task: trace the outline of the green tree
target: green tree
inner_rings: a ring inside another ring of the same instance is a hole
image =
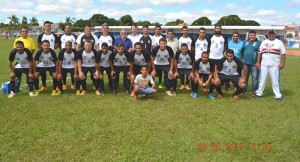
[[[27,17],[23,16],[22,19],[22,24],[21,22],[22,26],[27,26],[28,24],[28,22]]]
[[[176,26],[177,25],[175,21],[169,21],[171,22],[167,22],[166,25],[167,26]]]
[[[39,25],[38,20],[36,17],[31,17],[33,18],[29,19],[30,23],[29,22],[30,26],[35,27],[33,26],[38,26]]]
[[[121,17],[120,20],[120,25],[125,26],[129,26],[133,24],[133,20],[131,16],[129,15],[125,15]]]
[[[139,21],[134,23],[137,25],[140,26],[146,25],[151,26],[151,22],[147,21]]]
[[[243,23],[241,19],[240,20],[239,16],[235,15],[231,15],[227,16],[223,16],[216,24],[222,25],[225,26],[234,26],[243,25]]]
[[[66,16],[65,23],[66,24],[74,24],[76,20],[75,18],[67,17]]]
[[[106,16],[102,14],[96,14],[92,15],[92,16],[89,20],[91,21],[91,25],[94,26],[99,26],[103,24],[105,21],[107,24],[107,20],[110,19]]]
[[[286,38],[294,38],[294,35],[292,33],[288,33],[286,36]]]
[[[257,22],[253,20],[246,20],[245,22],[245,26],[259,26],[261,25]]]
[[[184,23],[184,20],[178,19],[175,20],[176,25],[178,25]]]
[[[74,26],[82,28],[84,28],[86,24],[91,24],[91,21],[90,20],[86,20],[80,19],[76,21],[73,25]]]
[[[155,22],[150,24],[153,26],[161,26],[163,25],[158,22]]]
[[[201,17],[199,18],[192,23],[191,25],[199,26],[202,25],[204,26],[209,25],[213,25],[211,23],[211,19],[210,21],[207,17]]]
[[[9,24],[13,26],[13,30],[16,28],[14,27],[19,25],[19,18],[16,17],[16,15],[12,15],[11,17],[8,17],[9,21],[10,19]]]

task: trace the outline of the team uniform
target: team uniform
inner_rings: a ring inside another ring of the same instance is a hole
[[[102,43],[104,43],[104,42],[108,44],[109,47],[113,46],[113,45],[115,41],[115,40],[114,36],[109,34],[109,35],[106,36],[102,35],[99,37],[99,50],[103,49],[102,48]]]
[[[128,77],[127,78],[127,73],[128,73],[130,68],[129,61],[129,55],[128,51],[124,50],[124,53],[120,55],[120,54],[117,53],[117,51],[115,51],[111,54],[109,58],[113,65],[116,75],[115,79],[112,79],[112,85],[113,91],[117,91],[118,86],[119,82],[119,76],[120,72],[123,72],[123,88],[127,91],[129,91],[130,83],[130,81]]]
[[[195,51],[195,60],[196,60],[200,59],[203,52],[205,51],[209,53],[210,51],[211,42],[210,41],[208,38],[203,38],[205,39],[201,40],[198,38],[197,38],[193,40],[191,45],[193,49],[194,47]]]
[[[62,62],[61,72],[63,80],[66,80],[67,74],[70,73],[72,82],[72,85],[74,85],[74,66],[75,56],[77,55],[77,51],[74,49],[73,48],[71,53],[67,53],[65,48],[63,48],[59,53],[58,60]]]
[[[89,52],[86,52],[84,48],[78,52],[77,57],[75,57],[75,61],[81,60],[81,70],[84,75],[85,75],[85,79],[76,82],[76,90],[79,90],[81,85],[83,90],[86,91],[87,89],[86,79],[87,77],[88,72],[90,73],[93,84],[97,90],[99,87],[99,79],[96,79],[93,77],[96,71],[96,67],[95,65],[100,62],[100,58],[95,49],[93,49]]]
[[[114,46],[118,46],[119,44],[123,44],[124,45],[124,49],[127,50],[128,50],[133,47],[132,44],[131,40],[126,37],[126,39],[124,40],[120,39],[122,38],[117,38],[114,43]]]
[[[179,41],[179,48],[180,48],[182,43],[186,43],[188,45],[188,49],[191,50],[192,39],[189,37],[186,38],[182,36],[183,37],[180,37],[178,41]]]
[[[41,33],[38,37],[38,43],[41,44],[42,44],[43,40],[48,40],[50,43],[50,48],[54,50],[55,50],[55,44],[58,43],[59,43],[59,39],[56,34],[52,32],[48,35],[47,34],[43,32],[44,33]]]
[[[150,53],[148,53],[143,50],[141,54],[140,55],[136,54],[136,52],[134,49],[133,51],[129,56],[129,63],[134,65],[132,70],[134,75],[137,76],[140,72],[141,67],[144,66],[148,66],[148,63],[150,59]]]
[[[211,42],[209,51],[210,51],[209,55],[209,59],[211,59],[214,66],[224,55],[224,52],[227,48],[228,44],[227,37],[225,37],[225,36],[221,34],[219,37],[215,35],[214,35],[209,38],[210,42]]]
[[[194,69],[199,75],[200,79],[202,78],[203,83],[204,83],[209,79],[209,75],[212,75],[214,72],[214,67],[212,61],[209,59],[207,63],[203,63],[202,60],[202,58],[199,59],[195,62]],[[193,84],[192,90],[194,93],[198,93],[198,84],[197,82]],[[212,94],[214,87],[211,83],[209,86],[209,90],[208,94]]]
[[[182,54],[181,50],[177,50],[175,58],[177,62],[177,67],[179,75],[180,78],[184,78],[184,75],[186,75],[186,78],[189,78],[189,76],[192,71],[193,65],[195,61],[194,57],[190,50],[188,50],[188,53],[184,55],[185,54]],[[174,80],[174,86],[173,84],[174,91],[176,91],[177,79]],[[189,79],[187,79],[186,82],[187,86],[189,83]],[[194,83],[192,80],[192,84]],[[182,85],[184,84],[182,83],[181,83]]]
[[[76,43],[77,36],[73,34],[69,35],[64,34],[60,36],[59,39],[59,45],[60,49],[66,48],[65,47],[65,43],[68,41],[72,42],[72,48],[75,49],[76,47],[75,43]]]
[[[21,78],[23,72],[26,76],[26,81],[28,85],[30,93],[31,92],[33,92],[33,81],[30,81],[28,77],[29,73],[30,60],[31,62],[33,59],[33,58],[32,54],[30,50],[26,48],[24,48],[24,53],[18,53],[17,49],[13,49],[10,54],[9,57],[9,61],[12,62],[15,60],[17,60],[17,62],[14,67],[14,72],[16,77]],[[10,81],[11,92],[12,90],[15,94],[15,81]]]
[[[155,70],[157,71],[162,70],[164,74],[165,86],[166,84],[167,91],[170,91],[170,89],[172,85],[173,80],[170,80],[168,77],[168,72],[170,71],[171,67],[171,58],[174,58],[174,54],[172,48],[168,46],[165,47],[167,48],[163,51],[160,50],[160,46],[156,46],[152,51],[152,56],[154,59]]]
[[[243,89],[238,86],[238,82],[240,77],[240,75],[238,72],[238,71],[242,71],[244,64],[241,60],[234,56],[232,62],[228,62],[225,56],[224,57],[220,59],[216,65],[218,70],[219,70],[218,76],[221,83],[230,82],[230,80],[236,89],[236,91],[233,95],[233,96],[238,95],[243,92]],[[223,96],[223,94],[220,86],[216,86],[216,88],[217,92]]]
[[[95,45],[98,44],[99,44],[99,40],[97,36],[94,34],[89,35],[89,36],[84,33],[83,33],[81,34],[80,34],[76,40],[76,43],[79,44],[80,44],[80,49],[84,49],[84,44],[86,40],[91,40],[92,44],[92,49],[95,49]]]
[[[239,40],[236,42],[235,42],[232,40],[228,42],[228,49],[230,49],[234,51],[234,56],[240,59],[241,61],[242,59],[242,54],[243,42]]]
[[[149,75],[148,74],[145,78],[141,75],[143,74],[138,74],[135,79],[134,82],[134,83],[138,85],[139,89],[138,88],[138,93],[143,94],[150,94],[154,92],[154,89],[151,87],[149,87],[149,83],[154,84],[154,82],[153,78]]]
[[[56,72],[56,61],[58,60],[56,55],[55,51],[50,48],[48,53],[44,53],[42,48],[36,54],[34,58],[35,61],[38,61],[38,63],[36,66],[36,71],[39,72],[40,75],[45,75],[46,77],[46,72],[48,71],[50,75],[51,75]],[[35,89],[38,90],[39,88],[39,78],[35,79]],[[57,86],[57,79],[55,78],[53,78],[53,90],[55,90]]]
[[[159,41],[161,38],[165,38],[161,35],[158,36],[154,35],[152,36],[153,40],[154,42],[155,40],[154,45],[154,46],[158,46],[159,45]]]
[[[281,98],[282,98],[282,94],[280,88],[280,72],[279,68],[280,62],[280,56],[286,53],[286,51],[283,44],[280,40],[276,39],[272,41],[268,39],[262,42],[259,50],[262,55],[261,63],[260,76],[260,80],[258,90],[256,91],[256,95],[258,96],[262,96],[264,91],[267,78],[268,74],[270,74],[270,79],[271,77],[273,91],[276,99]]]
[[[111,49],[110,51],[109,49],[107,54],[105,54],[101,51],[103,50],[99,50],[98,53],[99,56],[101,61],[100,70],[101,74],[103,74],[105,70],[106,74],[107,72],[108,80],[108,85],[111,91],[112,91],[112,82],[110,74],[111,73],[111,69],[109,63],[109,58],[112,53]],[[104,90],[104,79],[103,79],[99,81],[101,82],[100,83],[99,89],[102,93]]]
[[[130,34],[126,37],[131,40],[132,44],[132,47],[134,47],[134,45],[136,42],[140,42],[140,38],[143,36],[141,34],[137,33],[136,35]]]
[[[155,42],[154,38],[151,37],[153,36],[148,35],[146,38],[143,34],[143,36],[141,36],[140,41],[142,44],[142,49],[148,52],[151,52],[152,50],[152,46],[156,45],[155,44]]]
[[[247,67],[249,72],[248,73],[246,77],[246,82],[245,80],[246,87],[246,89],[247,91],[249,76],[251,72],[252,80],[252,92],[255,92],[258,88],[258,80],[259,72],[256,67],[255,65],[257,60],[258,51],[261,44],[261,41],[256,39],[254,42],[251,42],[247,40],[246,39],[243,43],[243,57],[244,63]]]

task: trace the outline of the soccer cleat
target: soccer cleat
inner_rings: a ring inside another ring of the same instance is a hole
[[[63,85],[62,87],[64,91],[65,90],[67,89],[67,85]]]
[[[193,91],[192,98],[198,98],[198,93],[194,92]]]
[[[45,90],[47,89],[45,88],[47,87],[43,86],[37,91],[41,92]]]
[[[192,89],[188,86],[190,85],[186,85],[185,88],[186,90],[190,90]]]
[[[82,90],[81,94],[79,95],[83,95],[87,94],[87,91],[86,90]]]
[[[29,96],[31,97],[35,96],[34,92],[29,92]]]
[[[59,89],[56,93],[56,96],[58,96],[62,94],[62,93]]]
[[[81,93],[80,89],[79,91],[78,89],[76,92],[76,95],[80,95]]]
[[[181,90],[185,89],[185,86],[183,85],[181,85],[179,89]]]
[[[51,94],[51,96],[56,96],[56,92],[57,94],[56,90],[53,90]]]
[[[215,99],[215,97],[210,93],[207,95],[209,99]]]
[[[76,89],[75,85],[72,84],[71,87],[71,89]]]
[[[35,96],[38,96],[40,92],[37,90],[35,92]]]
[[[163,87],[160,83],[158,86],[159,89],[162,89]]]
[[[11,92],[8,96],[8,98],[11,98],[15,96],[16,94],[13,92]]]
[[[218,100],[219,99],[223,98],[223,95],[222,95],[218,93],[217,96]]]
[[[177,96],[177,92],[175,90],[172,94],[172,96]]]
[[[172,91],[166,91],[166,93],[168,96],[172,96],[174,95],[170,92]]]
[[[101,92],[98,90],[96,90],[95,93],[97,95],[101,95]]]
[[[282,98],[276,98],[275,100],[278,102],[282,102]]]

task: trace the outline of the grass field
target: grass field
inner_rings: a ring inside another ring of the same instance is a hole
[[[29,98],[24,76],[21,83],[23,90],[16,97],[9,99],[4,94],[0,94],[0,161],[290,161],[300,161],[300,115],[299,102],[300,95],[299,84],[300,78],[299,65],[300,57],[287,57],[286,65],[281,74],[281,87],[284,97],[283,102],[275,102],[269,78],[263,98],[253,100],[249,93],[242,95],[240,100],[236,101],[230,97],[233,91],[226,93],[224,99],[211,101],[201,92],[199,99],[192,99],[187,91],[180,91],[177,97],[169,97],[163,91],[147,100],[143,99],[134,102],[121,91],[115,96],[108,93],[103,96],[97,96],[91,92],[91,86],[88,86],[90,93],[84,96],[76,96],[74,91],[69,89],[61,96],[50,96],[52,82],[47,82],[48,90],[36,97]],[[13,41],[0,40],[0,81],[7,81],[9,74],[7,62]]]

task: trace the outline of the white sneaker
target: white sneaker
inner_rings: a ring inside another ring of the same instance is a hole
[[[31,97],[35,96],[34,92],[29,92],[29,96]]]
[[[12,93],[8,95],[8,98],[11,98],[15,96],[16,94],[14,92],[10,92]]]
[[[172,91],[166,91],[166,94],[170,96],[172,96],[174,95],[170,92]]]

